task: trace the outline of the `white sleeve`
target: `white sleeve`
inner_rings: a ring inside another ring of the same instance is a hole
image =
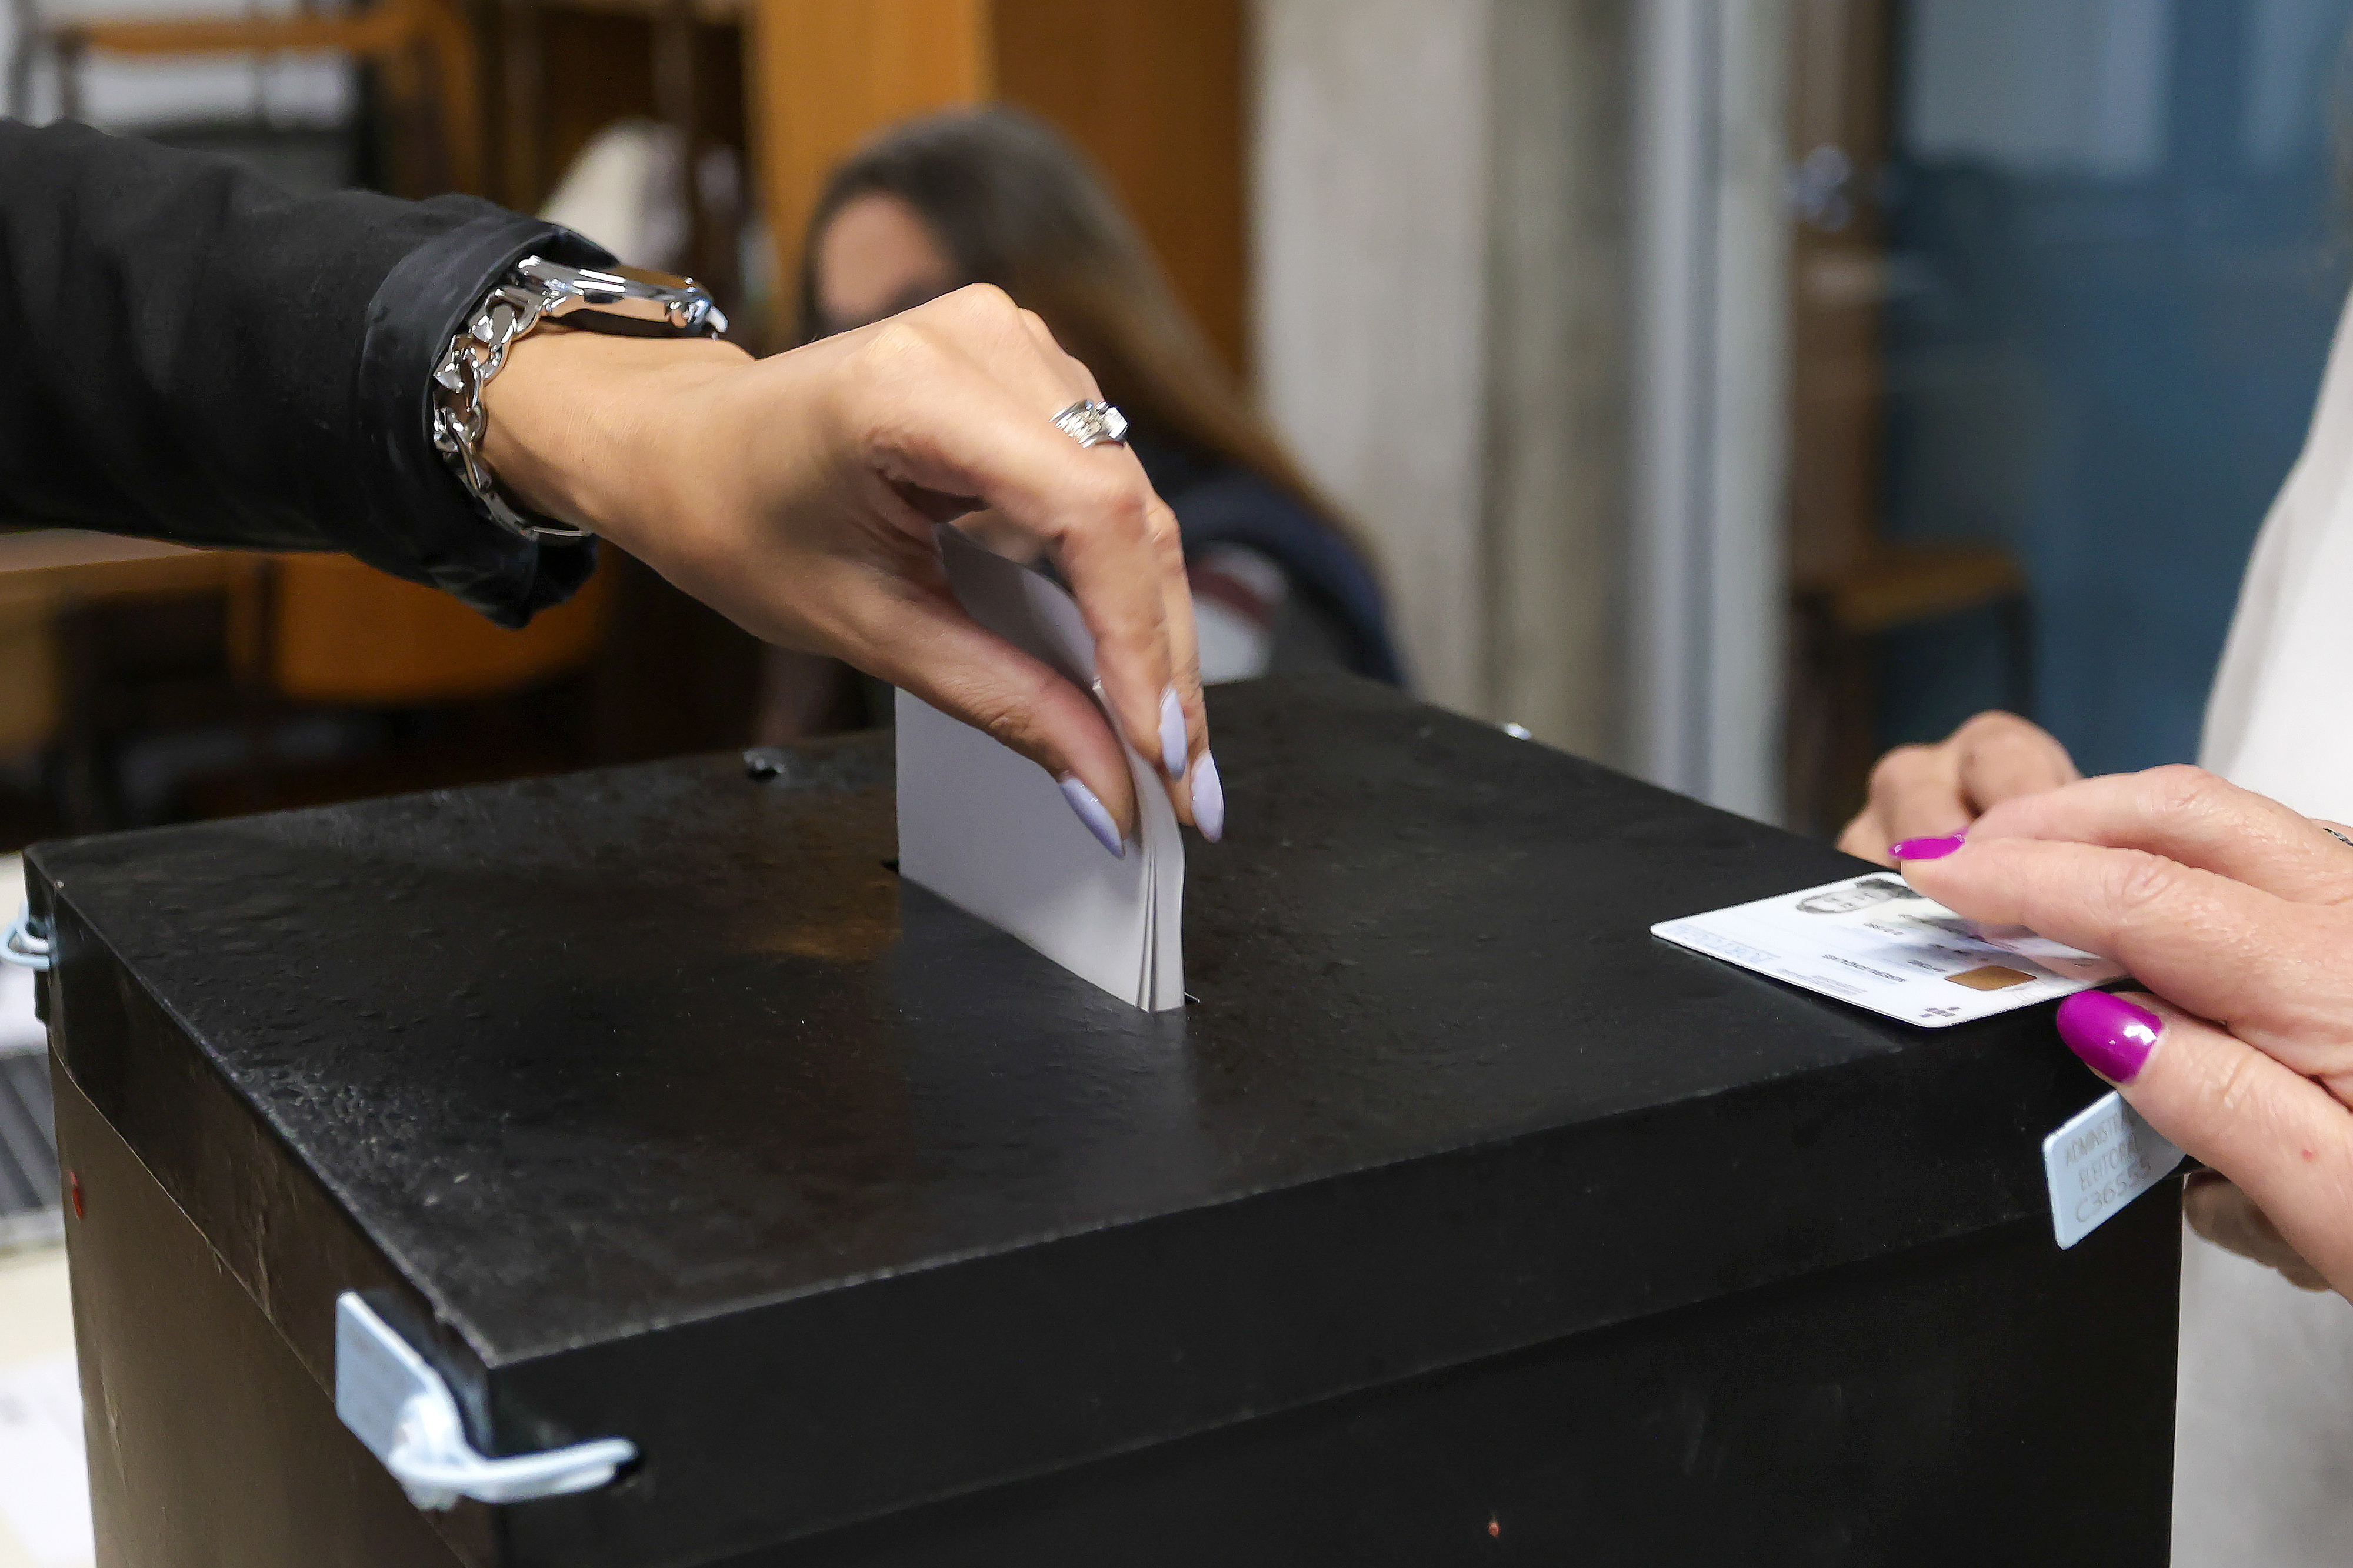
[[[2345,818],[2353,809],[2353,615],[2346,608],[2353,600],[2353,309],[2340,321],[2306,447],[2280,492],[2255,542],[2206,712],[2200,761],[2213,771],[2312,813]]]

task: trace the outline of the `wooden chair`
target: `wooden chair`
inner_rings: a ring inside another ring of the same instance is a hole
[[[392,104],[417,107],[430,98],[447,171],[446,189],[482,193],[487,165],[478,46],[471,25],[454,0],[381,0],[359,9],[328,12],[312,9],[307,4],[289,14],[206,17],[76,19],[50,24],[37,30],[58,61],[62,110],[67,118],[79,117],[79,63],[90,53],[138,58],[331,51],[370,62],[381,72]],[[20,37],[18,64],[11,71],[12,110],[22,113],[27,90],[26,45]],[[30,18],[31,0],[18,0],[19,18]],[[427,176],[415,183],[437,184]]]
[[[210,803],[216,809],[259,809],[463,783],[581,764],[592,748],[586,721],[554,722],[535,708],[553,683],[587,671],[602,648],[612,616],[614,574],[602,569],[568,603],[542,612],[522,630],[501,629],[446,594],[389,576],[347,557],[325,553],[270,556],[231,603],[229,656],[248,692],[248,775],[237,795]],[[271,742],[289,709],[381,710],[412,717],[429,710],[466,716],[454,731],[419,746],[414,734],[386,753],[349,760],[290,779]],[[550,729],[579,732],[551,746]]]
[[[354,707],[414,707],[475,700],[528,689],[584,668],[594,655],[607,624],[611,597],[607,574],[601,572],[571,601],[540,614],[522,631],[501,628],[446,594],[389,576],[346,556],[328,554],[286,554],[272,558],[260,600],[246,605],[237,626],[246,665],[278,700],[295,703]]]
[[[1877,174],[1893,155],[1890,111],[1895,14],[1892,0],[1800,0],[1793,14],[1788,139],[1801,153],[1792,188],[1789,545],[1794,653],[1788,713],[1785,821],[1800,830],[1832,836],[1862,803],[1877,746],[1879,679],[1886,635],[1973,612],[1993,611],[2000,618],[2009,706],[2030,714],[2033,704],[2032,617],[2028,574],[2015,553],[1992,540],[1908,541],[1886,536],[1885,477],[1887,364],[1884,309],[1894,279]]]
[[[733,157],[741,169],[743,130],[741,39],[746,0],[497,0],[503,201],[520,210],[536,210],[553,192],[557,161],[568,162],[586,136],[620,116],[642,110],[677,133],[684,152],[679,193],[686,222],[683,254],[670,260],[643,264],[678,267],[711,289],[733,320],[744,321],[740,272],[741,231],[747,216],[742,194],[708,189],[700,173],[714,152]],[[642,80],[608,49],[615,22],[632,31],[644,27],[644,50],[625,64],[648,68]],[[568,45],[572,69],[552,65],[551,52]],[[714,48],[712,34],[732,37],[733,47]],[[591,37],[599,46],[583,52]]]
[[[2006,707],[2026,715],[2034,708],[2034,649],[2029,579],[2016,557],[2001,546],[1965,542],[1881,541],[1839,569],[1802,576],[1793,585],[1793,675],[1788,714],[1788,825],[1824,837],[1832,836],[1862,804],[1869,773],[1879,750],[1875,731],[1881,640],[1885,635],[1975,611],[1993,610],[2000,617]]]
[[[0,788],[0,814],[13,837],[107,830],[126,825],[119,787],[122,743],[165,715],[176,725],[237,720],[237,696],[218,653],[222,607],[252,570],[250,557],[69,530],[0,531],[0,753],[45,755],[38,800]]]

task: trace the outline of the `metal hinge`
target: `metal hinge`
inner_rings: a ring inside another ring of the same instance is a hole
[[[28,903],[22,903],[15,920],[0,936],[0,961],[34,971],[47,971],[51,965],[52,943],[45,923],[33,918]]]
[[[387,1468],[419,1510],[448,1510],[460,1496],[496,1505],[565,1495],[600,1488],[638,1454],[636,1444],[622,1438],[604,1438],[534,1454],[487,1458],[473,1449],[466,1437],[459,1412],[444,1379],[355,1293],[346,1291],[337,1300],[335,1394],[339,1417]]]

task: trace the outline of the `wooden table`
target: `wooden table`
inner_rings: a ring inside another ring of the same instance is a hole
[[[0,752],[43,745],[55,735],[62,718],[56,622],[62,612],[77,605],[153,596],[175,596],[230,589],[249,577],[259,558],[240,552],[192,549],[162,542],[65,529],[0,532]]]
[[[200,590],[231,584],[250,569],[253,557],[241,552],[195,549],[163,542],[69,529],[42,529],[0,533],[0,602],[14,604],[35,599],[52,604],[65,600]]]

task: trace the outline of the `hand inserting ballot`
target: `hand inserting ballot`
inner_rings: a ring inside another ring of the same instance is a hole
[[[2179,766],[2085,781],[1992,807],[1965,837],[1910,841],[1894,847],[1909,882],[1972,920],[2025,925],[2045,936],[2116,959],[2156,994],[2082,993],[2062,1004],[2057,1021],[2067,1044],[2166,1137],[2228,1178],[2195,1184],[2187,1205],[2190,1222],[2210,1239],[2266,1263],[2306,1288],[2353,1290],[2353,847],[2314,820],[2196,768]]]
[[[1075,777],[1125,833],[1136,821],[1130,774],[1119,742],[1091,694],[971,622],[948,591],[934,527],[984,508],[1038,540],[1071,589],[1096,642],[1103,689],[1127,741],[1159,765],[1179,817],[1217,833],[1222,805],[1208,752],[1187,580],[1175,519],[1124,447],[1083,447],[1051,421],[1059,409],[1100,395],[1090,374],[997,289],[975,285],[880,322],[761,361],[713,339],[651,340],[543,330],[518,342],[504,370],[485,390],[484,458],[502,485],[527,506],[607,538],[756,636],[783,647],[833,655],[983,730],[1065,780]]]

